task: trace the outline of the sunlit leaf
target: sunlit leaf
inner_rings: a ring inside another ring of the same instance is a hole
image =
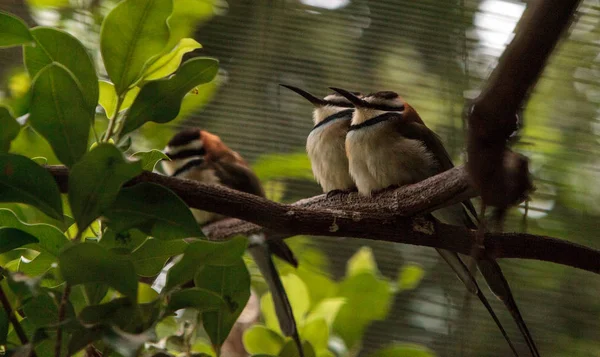
[[[326,323],[329,328],[331,327],[336,318],[338,313],[341,308],[346,302],[345,298],[336,297],[334,298],[328,298],[324,299],[317,305],[312,309],[310,313],[307,317],[307,321],[310,321],[314,319],[323,319]]]
[[[114,202],[104,214],[107,220],[107,225],[116,232],[121,232],[132,228],[136,228],[158,239],[167,240],[179,239],[189,237],[204,237],[190,210],[181,198],[165,187],[152,183],[143,182],[131,187],[121,189]]]
[[[159,295],[158,294],[154,289],[152,289],[151,285],[143,283],[138,283],[138,291],[137,300],[138,304],[142,304],[149,303],[157,299]]]
[[[58,187],[54,179],[46,170],[27,158],[23,156],[11,154],[0,154],[0,202],[17,202],[32,205],[54,219],[62,220],[62,204]]]
[[[18,123],[13,117],[7,108],[3,106],[0,106],[0,127],[3,130],[0,130],[0,152],[8,152],[10,147],[10,142],[16,138],[18,134],[20,129],[20,125]]]
[[[425,272],[421,266],[416,264],[406,264],[401,267],[397,280],[398,289],[402,291],[403,290],[411,290],[416,288],[419,284],[424,276]]]
[[[215,10],[214,8],[216,0],[175,0],[172,14],[168,21],[171,34],[169,41],[169,46],[172,47],[181,39],[185,37],[189,37],[193,35],[195,30],[200,22],[207,21],[215,15]]]
[[[81,158],[87,150],[88,138],[95,110],[86,102],[80,87],[72,73],[62,65],[55,62],[39,71],[34,79],[32,87],[31,109],[28,123],[49,142],[58,159],[66,165],[71,166]]]
[[[179,254],[183,253],[188,245],[185,241],[181,240],[164,241],[157,239],[149,239],[143,244],[131,253],[131,258],[136,270],[136,273],[141,276],[151,277],[160,273],[168,259]]]
[[[27,261],[22,258],[19,264],[18,271],[23,273],[29,276],[39,276],[46,273],[51,269],[53,264],[57,262],[57,258],[56,256],[44,251],[40,252],[32,261]]]
[[[30,234],[38,239],[39,243],[33,245],[31,248],[34,249],[49,253],[53,256],[56,257],[65,245],[69,244],[69,240],[65,237],[61,231],[55,227],[47,224],[28,224],[20,221],[14,213],[7,209],[0,209],[0,226],[11,227],[21,230]]]
[[[182,38],[179,42],[170,52],[160,57],[149,67],[144,71],[144,80],[148,81],[163,78],[175,72],[179,66],[185,54],[194,50],[202,47],[200,43],[191,38]]]
[[[122,134],[128,133],[138,128],[148,121],[163,123],[171,121],[178,115],[183,97],[192,89],[197,85],[209,82],[215,77],[218,70],[218,60],[207,58],[194,58],[185,62],[181,67],[172,77],[147,83],[142,89],[136,98],[130,109],[123,125]]]
[[[125,161],[121,152],[112,144],[100,144],[90,152],[72,168],[69,179],[69,189],[68,193],[69,201],[74,217],[80,230],[85,229],[91,222],[102,214],[115,200],[122,185],[142,171],[140,163],[129,163]]]
[[[107,117],[110,118],[115,114],[116,107],[118,99],[116,91],[112,83],[105,81],[100,80],[99,83],[99,99],[98,103],[103,107]],[[125,96],[120,108],[120,112],[124,111],[130,107],[140,90],[137,86],[130,89],[126,92]]]
[[[218,293],[206,289],[196,288],[190,288],[184,290],[176,291],[170,295],[168,307],[171,311],[174,311],[185,308],[193,308],[201,312],[209,311],[227,308],[225,301]]]
[[[27,244],[36,243],[40,240],[30,234],[16,228],[6,227],[0,227],[0,253],[4,253]]]
[[[225,266],[238,264],[246,248],[247,240],[243,237],[237,237],[225,242],[214,242],[201,240],[193,242],[187,247],[181,260],[174,265],[167,273],[167,279],[165,289],[169,290],[194,278],[194,273],[203,265],[220,265]]]
[[[338,296],[345,298],[347,302],[341,308],[334,323],[334,329],[344,340],[348,346],[352,346],[360,340],[366,327],[373,321],[378,320],[382,320],[388,315],[392,300],[392,294],[390,290],[389,283],[371,273],[364,272],[360,274],[348,277],[340,283],[339,288]]]
[[[304,283],[296,274],[291,273],[281,277],[282,282],[293,310],[294,317],[299,321],[303,320],[310,306],[310,299],[306,285]],[[271,296],[271,292],[268,292],[261,297],[261,309],[267,326],[271,329],[280,333],[281,331]]]
[[[244,346],[247,352],[253,355],[260,354],[265,354],[277,356],[283,346],[285,341],[283,337],[274,331],[269,329],[265,326],[259,325],[255,325],[244,332],[243,339]]]
[[[123,94],[128,88],[142,77],[143,70],[153,58],[162,53],[169,39],[169,29],[167,25],[167,19],[171,14],[173,5],[171,0],[125,0],[117,5],[106,17],[102,25],[100,41],[100,48],[107,72],[115,86],[117,95]]]
[[[143,169],[144,170],[152,172],[154,170],[155,166],[159,161],[164,160],[169,160],[168,156],[160,150],[154,149],[147,152],[136,152],[131,156],[140,159]]]
[[[211,311],[202,313],[202,320],[204,328],[210,338],[213,345],[220,346],[224,342],[235,322],[243,310],[250,296],[250,277],[247,269],[242,259],[240,257],[235,265],[225,266],[216,266],[210,265],[202,267],[194,279],[196,287],[206,289],[214,292],[220,295],[226,303],[226,307],[215,311]]]
[[[377,266],[371,247],[363,246],[348,260],[347,264],[346,275],[351,276],[357,275],[366,272],[376,274],[378,273]]]
[[[29,6],[33,7],[48,8],[60,8],[67,7],[69,4],[69,0],[26,0],[26,2]]]
[[[34,41],[26,24],[19,18],[13,15],[3,11],[0,11],[0,48],[31,44]]]
[[[326,350],[329,342],[330,329],[327,323],[324,318],[316,318],[306,322],[300,331],[300,335],[303,340],[306,340],[311,342],[317,352],[321,350]]]
[[[369,357],[435,357],[436,355],[434,352],[423,346],[415,344],[405,343],[395,343],[380,349],[375,352],[370,354]]]
[[[55,28],[45,27],[36,27],[30,31],[36,42],[36,46],[28,46],[24,48],[24,58],[25,64],[30,75],[33,78],[45,67],[55,62],[59,63],[68,69],[73,75],[88,107],[93,113],[97,105],[99,92],[97,75],[91,58],[82,43],[69,33]],[[82,121],[87,118],[81,118]]]
[[[137,278],[134,267],[131,261],[122,256],[111,252],[94,243],[89,243],[85,242],[66,248],[59,257],[59,265],[62,275],[70,284],[75,285],[85,283],[104,283],[114,288],[127,296],[134,298],[137,296]]]
[[[280,153],[274,154],[268,154],[260,157],[252,166],[253,170],[261,181],[267,181],[279,178],[295,178],[300,179],[313,180],[310,161],[305,152],[284,154]]]

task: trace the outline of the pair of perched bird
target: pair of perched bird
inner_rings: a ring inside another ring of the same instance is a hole
[[[336,88],[331,88],[336,92],[321,99],[297,87],[282,85],[304,97],[314,105],[313,120],[315,125],[308,136],[306,148],[310,159],[314,176],[325,192],[349,191],[356,190],[364,196],[390,187],[415,183],[452,168],[453,164],[439,137],[426,126],[416,111],[394,92],[386,91],[363,95]],[[200,129],[189,129],[176,134],[165,149],[171,161],[163,161],[163,167],[166,173],[173,176],[222,185],[264,197],[264,192],[257,178],[240,155],[223,144],[218,137]],[[292,311],[283,286],[271,258],[271,252],[296,267],[297,261],[287,246],[282,240],[266,240],[263,234],[250,237],[249,251],[255,260],[271,291],[280,326],[283,333],[294,338],[301,352],[301,345]],[[476,264],[493,293],[503,302],[518,326],[533,356],[540,356],[537,348],[519,311],[508,284],[497,262],[487,257],[482,257]],[[514,354],[518,356],[516,350],[474,277],[457,253],[441,249],[436,249],[442,258],[446,261],[469,292],[477,296],[496,323]],[[476,213],[470,200],[438,210],[431,214],[442,222],[476,229]],[[201,225],[216,220],[219,216],[209,212],[195,211],[194,216]]]

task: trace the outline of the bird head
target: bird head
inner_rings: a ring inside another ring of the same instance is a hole
[[[316,125],[332,115],[339,113],[339,112],[353,108],[353,104],[343,96],[335,92],[321,99],[308,92],[293,86],[281,84],[282,86],[295,92],[303,97],[313,104],[315,108],[313,112],[313,123]],[[357,92],[351,92],[360,98],[361,94]]]

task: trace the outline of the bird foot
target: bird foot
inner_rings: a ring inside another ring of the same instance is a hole
[[[358,190],[355,188],[351,188],[353,189],[335,189],[327,192],[326,194],[326,198],[329,199],[333,197],[337,196],[341,194],[348,194],[352,192],[356,192]]]

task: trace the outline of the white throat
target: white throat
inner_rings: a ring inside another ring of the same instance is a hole
[[[349,109],[349,108],[334,106],[330,105],[326,105],[326,106],[316,108],[313,112],[313,119],[314,125],[316,125],[332,115],[336,114],[342,111]]]

